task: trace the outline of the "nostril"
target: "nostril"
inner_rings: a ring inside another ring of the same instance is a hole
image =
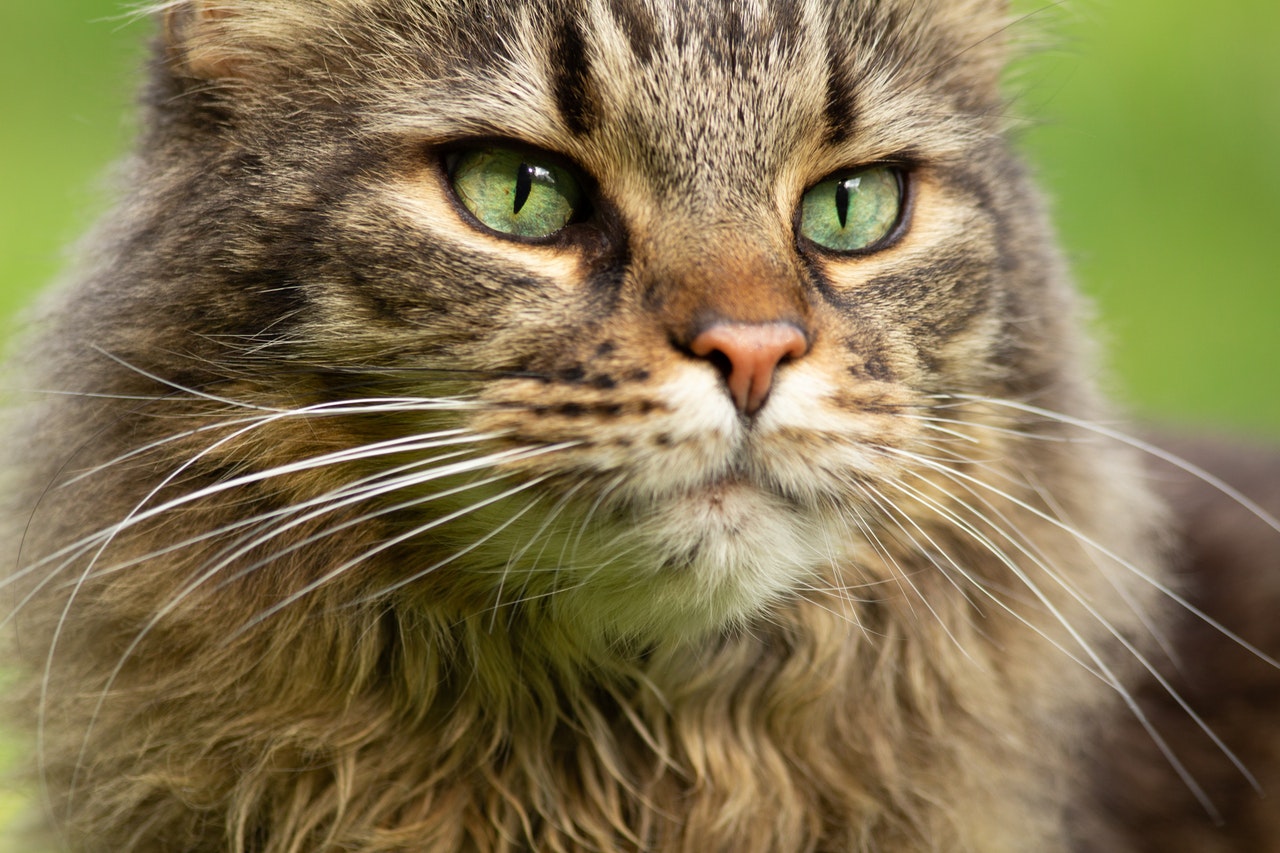
[[[724,378],[726,382],[730,381],[734,370],[733,363],[730,357],[719,349],[712,349],[707,352],[700,352],[693,350],[694,354],[710,362]]]
[[[802,330],[790,323],[745,324],[723,322],[710,326],[697,335],[688,347],[694,355],[708,360],[725,376],[732,399],[739,410],[753,416],[762,407],[771,387],[775,371],[782,362],[804,356],[808,351],[808,342]]]

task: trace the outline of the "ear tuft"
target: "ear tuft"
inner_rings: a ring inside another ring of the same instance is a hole
[[[237,15],[235,0],[181,0],[164,7],[162,11],[162,30],[171,60],[178,69],[187,76],[211,80],[248,77],[250,73],[250,56],[231,34],[232,25]]]

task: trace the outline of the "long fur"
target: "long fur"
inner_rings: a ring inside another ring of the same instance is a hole
[[[1161,512],[1128,448],[1090,427],[1108,414],[1091,385],[1092,354],[1036,194],[1007,141],[1000,79],[1008,14],[995,0],[870,3],[460,2],[393,0],[179,0],[152,9],[161,22],[140,141],[120,207],[97,231],[81,273],[53,301],[24,365],[26,385],[48,392],[12,429],[14,574],[7,581],[21,689],[10,711],[32,733],[51,831],[74,851],[775,851],[1068,850],[1095,722],[1127,714],[1161,746],[1130,686],[1151,674],[1170,595]],[[446,190],[439,151],[495,137],[555,152],[591,177],[595,217],[548,244],[522,245],[469,225]],[[853,260],[797,246],[792,219],[800,192],[840,168],[888,161],[911,169],[911,227],[894,247]],[[767,405],[748,420],[725,393],[721,367],[692,355],[687,340],[706,316],[804,326],[806,355],[778,366]]]

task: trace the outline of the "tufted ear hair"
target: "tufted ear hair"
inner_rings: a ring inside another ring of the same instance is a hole
[[[176,0],[160,7],[161,30],[170,61],[176,69],[185,76],[214,80],[244,76],[249,55],[242,45],[238,50],[230,33],[232,21],[238,13],[236,0]]]
[[[161,16],[161,31],[173,69],[183,76],[207,80],[253,80],[269,76],[273,64],[288,62],[306,41],[305,34],[314,28],[316,20],[325,20],[327,12],[337,12],[344,6],[357,4],[363,0],[324,0],[318,3],[299,0],[169,0],[156,7]]]
[[[198,80],[244,82],[263,81],[314,61],[317,44],[334,41],[329,25],[344,16],[364,14],[371,6],[370,0],[167,0],[151,7],[160,14],[163,42],[172,70],[179,75]]]

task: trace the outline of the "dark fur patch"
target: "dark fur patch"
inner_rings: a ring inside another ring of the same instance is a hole
[[[1280,705],[1280,680],[1272,666],[1205,620],[1185,611],[1178,614],[1170,650],[1177,660],[1171,687],[1188,700],[1205,724],[1257,779],[1259,791],[1162,684],[1149,677],[1134,691],[1143,710],[1221,818],[1218,822],[1174,771],[1135,715],[1111,721],[1094,750],[1093,798],[1081,812],[1085,828],[1102,816],[1110,820],[1119,835],[1081,835],[1076,850],[1120,849],[1144,853],[1173,850],[1213,851],[1273,851],[1280,820],[1273,796],[1280,788],[1280,737],[1276,733],[1276,715]],[[1280,657],[1280,623],[1275,616],[1280,597],[1280,552],[1275,547],[1275,531],[1207,483],[1153,462],[1153,473],[1179,519],[1180,590],[1193,605],[1273,658]],[[1160,435],[1154,442],[1231,483],[1273,515],[1280,515],[1280,453],[1244,442]]]
[[[590,61],[580,18],[576,15],[569,15],[556,32],[551,47],[549,64],[555,71],[553,89],[557,105],[566,125],[573,134],[580,136],[588,135],[598,123],[595,98],[592,90]]]
[[[833,145],[841,144],[851,138],[855,130],[857,112],[854,94],[856,90],[852,83],[852,74],[847,64],[846,49],[843,45],[837,45],[834,36],[829,35],[827,47],[828,72],[826,82],[826,96],[824,104],[824,117],[827,128],[826,141]]]
[[[632,53],[641,64],[648,65],[654,60],[659,46],[659,37],[652,17],[637,0],[614,0],[611,11],[620,28],[626,36]]]
[[[861,366],[854,366],[850,368],[850,373],[858,378],[869,378],[882,382],[890,382],[894,380],[894,373],[879,355],[866,355]]]

